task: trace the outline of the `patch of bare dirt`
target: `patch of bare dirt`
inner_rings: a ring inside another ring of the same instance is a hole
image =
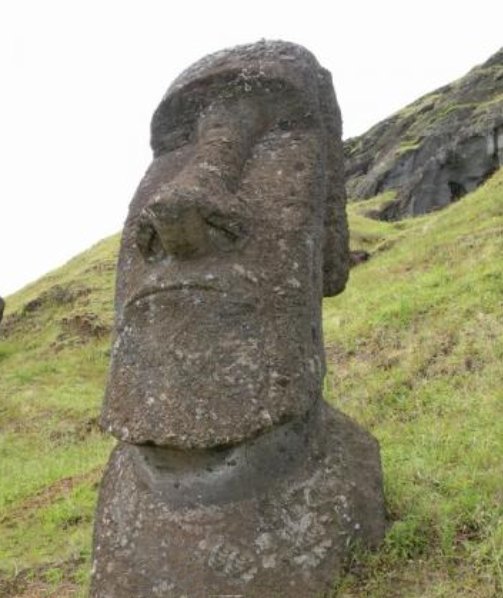
[[[62,318],[61,323],[62,332],[58,337],[55,346],[71,344],[84,344],[94,339],[101,339],[106,337],[110,334],[111,330],[110,326],[102,322],[97,314],[90,312],[86,313],[76,314]]]
[[[68,496],[74,487],[84,482],[98,484],[102,474],[103,466],[98,466],[84,473],[74,476],[60,479],[19,503],[15,508],[9,510],[7,514],[0,519],[0,523],[25,517],[30,512],[48,505],[61,497]],[[4,595],[0,591],[0,596]]]
[[[55,563],[49,563],[32,568],[23,570],[12,576],[6,576],[0,572],[0,596],[3,598],[69,598],[75,596],[80,588],[75,576],[76,571],[86,560],[82,558],[74,558],[66,561]],[[62,580],[57,584],[48,582],[47,578],[50,572],[57,569]]]

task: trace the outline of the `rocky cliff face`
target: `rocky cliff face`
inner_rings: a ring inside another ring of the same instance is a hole
[[[397,198],[383,207],[377,215],[380,219],[391,220],[422,214],[444,207],[477,187],[503,163],[503,47],[483,64],[472,69],[466,76],[423,97],[374,127],[362,136],[349,139],[345,142],[347,189],[350,198],[359,200],[366,199],[388,190],[397,190]]]

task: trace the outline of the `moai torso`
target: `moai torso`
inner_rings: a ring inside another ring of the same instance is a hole
[[[321,322],[321,297],[342,291],[348,275],[348,247],[339,114],[329,75],[304,48],[284,42],[262,42],[212,54],[184,72],[171,86],[153,117],[151,139],[154,158],[133,199],[123,235],[118,269],[116,331],[102,422],[120,441],[104,479],[95,533],[94,596],[203,596],[243,589],[243,596],[310,596],[324,588],[342,560],[334,540],[348,526],[333,518],[332,493],[358,483],[350,475],[341,480],[345,447],[331,457],[325,436],[334,447],[354,432],[361,446],[357,461],[369,454],[379,521],[367,534],[371,545],[382,535],[382,500],[377,449],[371,437],[321,403],[321,388],[325,367]],[[293,518],[304,509],[306,532],[301,539],[287,529],[282,512]],[[318,498],[285,499],[294,484],[301,494],[313,492]],[[300,593],[281,592],[279,579]],[[115,593],[112,571],[120,571],[119,589]],[[183,546],[191,566],[175,550]],[[130,531],[120,528],[126,518],[131,525]]]

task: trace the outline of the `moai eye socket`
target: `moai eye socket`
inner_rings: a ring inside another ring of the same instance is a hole
[[[168,152],[177,150],[186,145],[191,141],[191,130],[187,127],[179,127],[165,134],[162,140],[163,150],[164,152]]]
[[[225,251],[232,251],[239,247],[244,243],[246,236],[246,229],[243,223],[235,218],[217,213],[214,213],[207,216],[205,220],[208,226],[208,235],[213,245],[218,249]]]

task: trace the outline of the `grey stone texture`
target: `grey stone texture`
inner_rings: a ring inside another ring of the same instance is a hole
[[[483,64],[474,68],[464,77],[423,97],[375,126],[364,135],[345,141],[345,150],[348,193],[351,199],[366,199],[385,191],[396,190],[397,197],[374,216],[387,220],[393,220],[422,214],[445,207],[476,188],[503,164],[503,48]]]
[[[102,481],[94,535],[92,596],[121,598],[151,596],[317,596],[327,591],[356,540],[374,548],[384,534],[384,507],[378,444],[367,432],[323,402],[321,395],[325,364],[321,318],[321,299],[344,290],[349,266],[340,116],[330,76],[307,50],[291,43],[263,41],[212,54],[189,68],[172,84],[152,118],[151,139],[154,158],[133,199],[123,233],[117,277],[115,338],[101,424],[119,439]]]
[[[246,443],[219,450],[185,452],[155,447],[120,444],[113,454],[104,478],[99,509],[101,531],[95,549],[95,596],[106,597],[188,596],[195,598],[229,595],[252,597],[316,597],[328,594],[354,542],[360,540],[369,547],[376,547],[383,536],[383,515],[377,443],[350,420],[323,403],[318,403],[308,417],[278,426]]]

